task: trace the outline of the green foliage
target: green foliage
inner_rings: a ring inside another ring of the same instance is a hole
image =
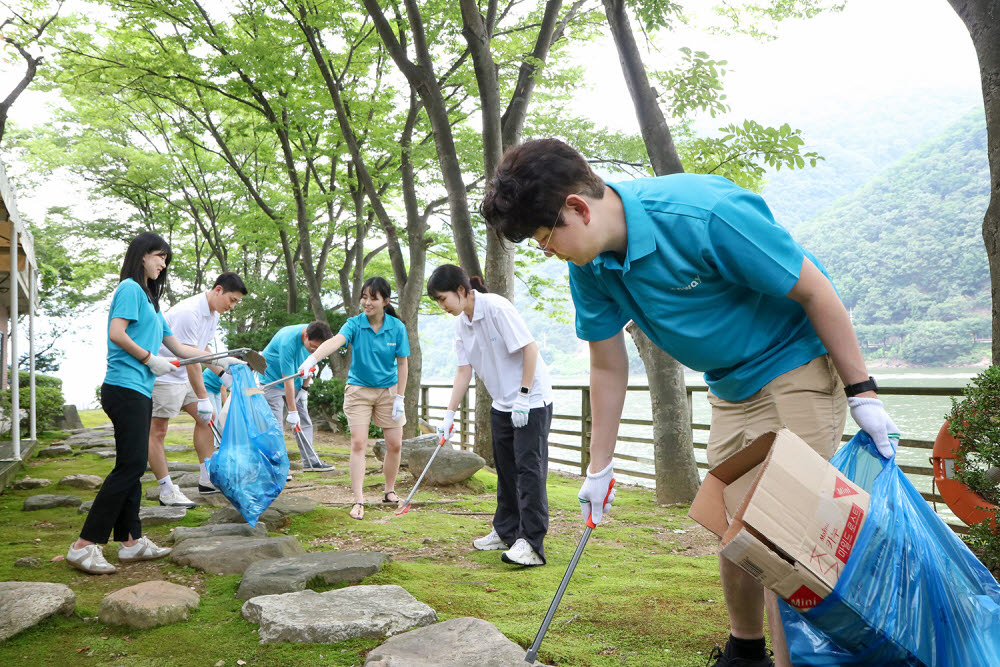
[[[266,314],[266,319],[262,318],[258,320],[258,329],[239,331],[233,329],[232,322],[227,326],[226,341],[229,348],[249,347],[255,350],[260,351],[264,349],[276,333],[282,328],[290,325],[308,323],[313,321],[312,313],[306,312],[288,313],[282,310],[273,310]],[[348,318],[342,311],[327,310],[326,315],[332,330],[335,334]]]
[[[384,434],[383,429],[370,422],[368,436],[370,438],[383,438]],[[348,433],[350,430],[348,420],[346,414],[341,412],[337,415],[337,419],[344,433]]]
[[[62,408],[64,401],[62,390],[62,381],[57,378],[36,373],[35,377],[36,383],[35,397],[36,401],[36,430],[40,433],[52,426],[63,416]],[[27,371],[19,371],[19,407],[23,412],[30,408],[30,377]],[[12,414],[11,391],[5,388],[0,394],[0,413],[6,417]],[[22,437],[30,435],[30,417],[25,416],[20,422],[20,432]],[[10,430],[0,432],[0,438],[10,438]]]
[[[342,412],[346,380],[334,376],[327,380],[315,379],[308,388],[310,413],[314,413],[327,421],[336,418],[338,414]]]

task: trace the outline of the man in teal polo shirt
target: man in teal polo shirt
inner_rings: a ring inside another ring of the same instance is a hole
[[[592,416],[591,465],[579,495],[583,517],[599,523],[614,499],[612,459],[628,380],[628,362],[622,329],[631,319],[656,344],[687,367],[704,372],[713,410],[707,453],[710,465],[720,462],[761,433],[785,425],[829,460],[843,433],[847,405],[858,425],[872,436],[884,456],[891,458],[900,435],[877,397],[875,384],[868,374],[850,318],[820,263],[775,222],[763,199],[719,176],[680,174],[616,184],[604,184],[579,152],[559,140],[530,141],[507,151],[489,183],[481,209],[488,224],[498,234],[516,243],[530,237],[545,254],[567,260],[578,336],[590,343]],[[732,562],[720,558],[720,572],[732,630],[725,651],[715,650],[716,666],[765,667],[773,664],[762,637],[765,599],[777,665],[789,665],[775,596]]]
[[[297,373],[302,362],[324,342],[332,337],[332,330],[326,322],[316,321],[309,324],[297,324],[284,327],[275,334],[262,353],[267,363],[267,368],[261,379],[262,385]],[[293,427],[300,426],[304,438],[296,438],[304,471],[323,471],[333,469],[333,465],[321,462],[312,445],[313,428],[308,409],[308,395],[301,376],[287,379],[282,383],[265,388],[265,397],[280,424],[282,420],[283,412],[287,411],[286,422]]]

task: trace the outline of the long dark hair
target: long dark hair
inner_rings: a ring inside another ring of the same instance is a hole
[[[379,294],[385,302],[384,312],[400,320],[395,309],[389,302],[391,294],[391,288],[387,280],[379,275],[368,279],[363,284],[361,292],[363,295],[366,291],[371,295]]]
[[[458,292],[459,287],[465,288],[466,295],[473,290],[483,293],[489,292],[480,276],[470,276],[460,267],[455,265],[447,264],[438,267],[432,273],[427,282],[427,293],[432,299],[436,299],[440,294],[447,292]]]
[[[134,280],[143,289],[156,311],[160,310],[159,299],[164,290],[167,277],[167,269],[172,257],[172,252],[169,244],[158,234],[151,232],[143,232],[137,236],[130,242],[123,261],[120,273],[120,282],[130,278]],[[147,279],[143,260],[147,253],[162,251],[166,252],[164,269],[156,279]]]

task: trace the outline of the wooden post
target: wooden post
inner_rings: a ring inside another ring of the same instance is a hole
[[[469,426],[468,393],[467,391],[462,399],[459,410],[460,420],[460,439],[459,441],[461,449],[465,450],[470,448],[471,446],[468,439],[469,434],[468,430]]]
[[[581,447],[581,476],[586,476],[590,461],[591,423],[591,411],[590,390],[589,386],[584,386],[581,392],[581,437],[580,441]]]
[[[429,392],[430,388],[428,386],[422,385],[420,389],[420,398],[421,404],[420,411],[421,417],[425,422],[430,423],[429,416]]]

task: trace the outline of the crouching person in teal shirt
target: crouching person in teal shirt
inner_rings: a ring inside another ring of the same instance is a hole
[[[848,404],[853,418],[874,439],[883,455],[891,458],[900,435],[877,397],[875,384],[868,374],[850,319],[823,267],[775,222],[763,199],[719,176],[683,174],[607,184],[593,172],[583,155],[558,139],[530,141],[507,151],[488,184],[481,210],[491,229],[514,243],[531,238],[541,251],[567,261],[578,337],[589,342],[592,415],[591,464],[579,494],[583,518],[599,523],[613,501],[613,457],[628,380],[628,362],[622,329],[631,319],[657,345],[687,367],[704,372],[713,411],[707,453],[710,466],[720,462],[761,433],[787,425],[828,460],[840,443]],[[774,664],[765,647],[763,629],[765,598],[777,664],[789,665],[776,597],[731,561],[720,559],[721,578],[732,631],[724,651],[715,647],[715,666],[765,667]]]

